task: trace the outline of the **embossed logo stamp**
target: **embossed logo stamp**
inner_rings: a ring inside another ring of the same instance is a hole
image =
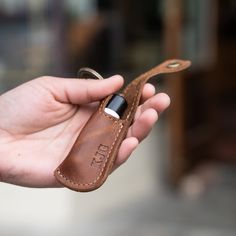
[[[108,154],[109,148],[110,147],[103,144],[100,144],[98,147],[98,148],[90,164],[93,167],[100,168],[101,166],[101,165],[105,159],[107,154]]]

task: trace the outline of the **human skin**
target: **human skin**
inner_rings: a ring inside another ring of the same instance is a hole
[[[16,88],[5,93],[0,96],[0,181],[22,186],[33,187],[59,187],[61,186],[54,177],[53,173],[57,166],[66,158],[81,130],[91,115],[96,109],[100,100],[117,91],[123,86],[123,77],[116,75],[104,80],[78,79],[60,78],[48,76],[37,78],[21,85]],[[146,137],[158,119],[158,115],[162,112],[169,106],[170,102],[169,96],[163,93],[155,94],[155,88],[149,84],[145,84],[142,94],[141,103],[136,112],[134,121],[120,147],[113,171],[127,160],[131,154],[142,140]]]

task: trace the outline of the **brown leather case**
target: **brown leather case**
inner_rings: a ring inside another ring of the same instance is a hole
[[[132,122],[137,108],[140,102],[141,95],[144,84],[152,77],[158,74],[177,72],[185,69],[191,65],[190,61],[186,61],[174,59],[172,60],[168,60],[136,78],[124,89],[122,94],[126,100],[128,104],[127,108],[121,119],[114,118],[103,111],[111,96],[109,96],[102,101],[97,111],[93,114],[84,127],[72,148],[69,154],[66,158],[54,172],[55,176],[60,183],[69,188],[76,191],[86,192],[94,190],[100,187],[106,180],[111,170],[121,143],[126,136],[128,129]]]

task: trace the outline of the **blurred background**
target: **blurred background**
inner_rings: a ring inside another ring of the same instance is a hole
[[[93,68],[105,77],[114,74],[122,74],[127,82],[146,70],[169,58],[179,58],[192,60],[192,67],[185,72],[152,80],[158,91],[166,92],[171,96],[172,104],[168,111],[160,116],[159,122],[148,137],[132,155],[129,161],[112,175],[101,189],[90,193],[77,193],[64,189],[29,189],[0,183],[0,236],[63,235],[86,235],[185,236],[229,236],[236,235],[236,126],[235,91],[236,83],[234,77],[236,63],[233,57],[236,50],[236,1],[230,0],[149,0],[145,1],[131,0],[118,1],[112,0],[0,0],[0,92],[2,93],[38,76],[47,75],[65,77],[75,77],[78,69],[85,66]]]

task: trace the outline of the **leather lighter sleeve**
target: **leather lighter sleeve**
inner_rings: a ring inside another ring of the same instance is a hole
[[[105,113],[104,110],[111,96],[104,99],[96,112],[93,114],[84,127],[72,148],[69,154],[66,158],[54,172],[56,179],[65,186],[73,190],[78,191],[85,192],[94,190],[100,187],[106,180],[112,168],[118,152],[119,148],[127,133],[128,129],[132,122],[137,108],[140,102],[141,95],[144,84],[152,77],[158,74],[165,73],[170,73],[180,71],[190,66],[190,61],[177,60],[175,59],[166,61],[147,72],[141,75],[134,80],[124,89],[122,93],[128,104],[126,111],[120,119],[115,118]]]

